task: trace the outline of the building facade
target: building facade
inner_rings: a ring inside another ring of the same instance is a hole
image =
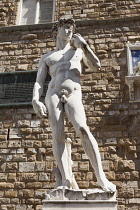
[[[88,42],[91,48],[99,58],[101,62],[101,70],[93,73],[92,69],[85,69],[82,76],[81,82],[83,94],[83,101],[86,112],[88,126],[95,137],[98,143],[104,170],[109,180],[116,184],[117,190],[118,210],[140,210],[140,204],[140,126],[139,61],[140,49],[139,45],[140,37],[140,0],[113,0],[69,0],[65,1],[61,0],[50,1],[42,0],[21,0],[1,0],[0,5],[0,93],[5,95],[0,98],[1,103],[0,110],[0,210],[41,210],[44,197],[46,191],[53,188],[55,183],[55,179],[52,170],[56,165],[52,152],[52,142],[51,131],[47,119],[41,119],[36,116],[30,103],[28,104],[21,103],[19,99],[13,104],[13,93],[17,94],[12,81],[11,76],[15,74],[18,79],[19,72],[24,73],[28,76],[31,71],[37,71],[40,56],[55,48],[55,43],[51,33],[52,22],[65,15],[72,15],[76,21],[76,33],[80,33]],[[83,150],[80,139],[76,135],[71,123],[65,119],[65,128],[66,136],[72,139],[72,148],[73,170],[75,177],[80,188],[93,188],[97,187],[94,172]],[[20,99],[20,94],[29,86],[22,81],[22,89],[18,93]],[[9,80],[3,79],[10,75]],[[129,71],[131,65],[133,68]],[[7,91],[6,87],[10,87]]]

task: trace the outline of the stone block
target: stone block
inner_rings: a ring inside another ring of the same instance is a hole
[[[2,182],[7,181],[7,174],[5,173],[0,173],[0,181]]]
[[[36,161],[36,155],[28,155],[28,160],[27,158],[28,162],[32,162]]]
[[[37,135],[30,133],[32,134],[28,134],[24,135],[24,139],[27,140],[34,140],[39,139],[38,133]]]
[[[137,181],[129,181],[126,183],[126,187],[128,187],[134,189],[138,189],[139,188],[138,185],[139,187],[139,182]]]
[[[98,85],[93,87],[92,86],[92,91],[95,92],[102,92],[106,91],[106,85]]]
[[[14,184],[14,188],[17,189],[21,189],[25,188],[25,183],[23,182],[15,182]]]
[[[26,151],[27,154],[36,154],[37,152],[35,148],[28,148]]]
[[[32,198],[34,195],[34,190],[30,189],[31,190],[27,189],[22,189],[24,190],[19,190],[19,194],[18,195],[19,197],[28,198]]]
[[[0,160],[3,161],[8,161],[6,162],[11,161],[12,161],[13,157],[12,155],[0,155]]]
[[[108,179],[109,180],[115,180],[115,172],[113,171],[108,171],[110,172],[106,172],[106,176]]]
[[[125,210],[125,205],[118,205],[118,210]]]
[[[45,173],[41,172],[43,173],[39,173],[39,181],[50,181],[50,174],[49,173]]]
[[[15,182],[17,178],[16,177],[16,173],[8,173],[8,178],[7,176],[8,181]]]
[[[49,171],[47,172],[52,171],[53,166],[53,162],[49,161],[48,161],[44,164],[46,165],[46,170]]]
[[[128,198],[133,198],[134,196],[134,189],[129,187],[124,188],[124,187],[118,190],[118,195],[119,197]]]
[[[36,128],[40,127],[41,123],[41,120],[31,120],[31,127]]]
[[[22,136],[19,134],[11,135],[10,133],[9,138],[9,140],[13,140],[13,139],[17,140],[18,139],[22,139]]]
[[[97,39],[95,40],[95,44],[101,44],[105,43],[105,38],[101,39]]]
[[[131,174],[131,180],[139,180],[139,171],[132,171]]]
[[[140,204],[140,198],[130,198],[128,201],[129,204]]]
[[[89,161],[85,161],[83,162],[79,162],[79,170],[82,171],[89,171]]]
[[[45,169],[45,162],[36,162],[35,169],[35,171],[44,171]]]
[[[78,171],[78,161],[73,161],[73,171]]]
[[[8,133],[8,129],[0,129],[0,135],[7,135]]]
[[[0,184],[0,189],[13,189],[14,187],[14,185],[12,183],[2,182]]]
[[[42,210],[43,208],[43,206],[41,205],[37,205],[36,208],[36,210]]]
[[[16,135],[20,134],[19,129],[15,128],[11,128],[9,134],[12,135]]]
[[[85,189],[89,188],[89,181],[78,181],[77,183],[80,189]]]
[[[8,198],[0,198],[0,204],[9,204],[10,203],[10,199]]]
[[[35,163],[33,162],[20,162],[19,165],[19,172],[34,172],[35,168]]]
[[[93,172],[84,172],[86,173],[82,172],[82,180],[92,181],[93,179]]]
[[[46,149],[44,148],[39,148],[38,150],[39,154],[46,154]]]
[[[16,210],[27,210],[27,207],[26,209],[27,205],[25,204],[19,204],[16,206]]]
[[[48,139],[44,141],[42,141],[42,146],[46,148],[51,148],[52,146],[52,140]]]
[[[30,148],[33,147],[33,141],[31,140],[26,140],[22,141],[22,147],[26,148]]]
[[[23,49],[23,55],[28,55],[32,54],[32,50],[30,49]]]
[[[28,199],[28,198],[26,198],[26,206],[28,204],[28,206],[30,206],[32,210],[32,205],[35,204],[35,199],[31,198]],[[29,205],[29,204],[31,204]],[[31,206],[30,205],[31,205]]]
[[[131,160],[120,160],[118,163],[118,169],[121,171],[128,171],[135,170],[135,163]]]
[[[27,183],[25,187],[31,189],[35,189],[40,188],[41,190],[42,186],[42,183],[40,182],[29,182],[31,183]]]
[[[12,205],[13,204],[17,204],[15,205],[19,204],[19,198],[12,198],[10,200]]]
[[[18,167],[17,163],[6,163],[6,171],[12,170],[13,171],[17,170],[18,168]]]
[[[0,192],[0,198],[3,198],[4,196],[4,191],[2,189]]]
[[[37,142],[37,140],[33,142],[33,146],[36,148],[37,147],[38,148],[42,147],[42,142],[38,140]]]
[[[32,133],[32,128],[21,128],[20,131],[20,133],[28,134]]]
[[[22,161],[20,162],[24,161],[27,161],[27,157],[24,156],[26,155],[14,155],[13,157],[13,161],[18,162]]]
[[[24,154],[24,148],[20,148],[16,150],[17,154]]]
[[[32,131],[32,133],[43,133],[43,129],[41,128],[33,128]]]
[[[22,36],[22,40],[32,40],[37,38],[37,35],[35,34],[27,34]]]
[[[21,176],[21,181],[27,182],[31,182],[39,180],[38,179],[38,174],[36,173],[23,173]]]
[[[8,148],[20,148],[21,146],[21,141],[19,140],[9,140],[8,144]]]
[[[30,127],[30,121],[28,120],[18,120],[17,123],[17,127],[22,128]]]
[[[0,135],[0,141],[6,141],[7,139],[7,135]]]
[[[13,190],[7,190],[9,191],[5,191],[5,197],[12,198],[16,198],[17,196],[17,191]]]

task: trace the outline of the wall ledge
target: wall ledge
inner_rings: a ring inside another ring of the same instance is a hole
[[[93,25],[91,26],[98,25],[107,25],[111,23],[129,22],[132,21],[138,21],[140,20],[140,16],[134,16],[130,17],[126,17],[114,19],[97,20],[93,19],[89,20],[77,20],[76,22],[76,26],[88,26]],[[51,29],[53,24],[51,21],[50,23],[42,24],[25,25],[20,25],[8,26],[4,26],[0,27],[0,33],[6,32],[19,31],[33,30],[46,29]]]

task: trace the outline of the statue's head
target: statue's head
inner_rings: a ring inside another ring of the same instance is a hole
[[[55,39],[56,39],[59,29],[60,28],[67,25],[72,28],[72,33],[76,32],[75,31],[76,25],[75,24],[75,20],[72,18],[62,18],[60,19],[54,23],[52,28],[53,36]]]

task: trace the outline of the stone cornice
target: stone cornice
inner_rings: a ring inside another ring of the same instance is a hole
[[[140,16],[131,16],[133,17],[128,17],[113,19],[97,20],[77,20],[76,23],[77,28],[78,26],[80,27],[85,26],[106,25],[107,25],[111,23],[122,23],[122,22],[126,23],[132,21],[140,21]],[[33,30],[46,29],[51,29],[53,24],[54,23],[47,23],[45,24],[41,24],[25,25],[20,25],[8,26],[0,27],[0,33],[5,32],[20,31],[24,31],[29,30],[29,31]]]

